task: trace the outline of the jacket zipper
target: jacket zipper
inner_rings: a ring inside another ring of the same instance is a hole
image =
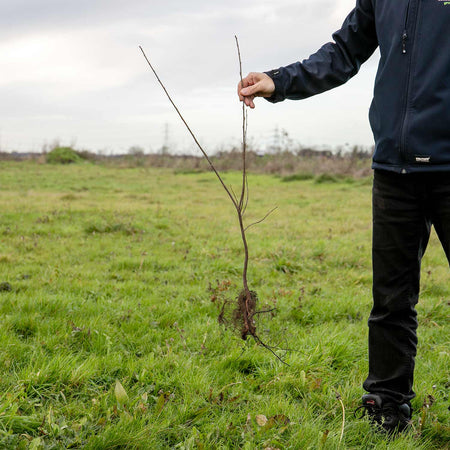
[[[409,51],[410,54],[407,63],[407,70],[406,93],[404,105],[403,118],[400,133],[400,154],[402,155],[405,162],[407,161],[406,135],[407,133],[408,115],[412,74],[413,56],[413,47],[415,42],[415,38],[420,5],[420,0],[418,0],[416,8],[413,9],[414,15],[411,19],[412,28],[410,27],[413,38]],[[407,27],[410,14],[412,11],[411,6],[412,0],[408,0],[406,13],[404,30],[402,36],[402,53],[407,55],[406,41],[408,38]]]
[[[405,17],[404,28],[402,35],[402,53],[405,54],[406,54],[407,51],[406,46],[406,42],[408,38],[407,29],[408,20],[410,5],[411,0],[408,0]]]

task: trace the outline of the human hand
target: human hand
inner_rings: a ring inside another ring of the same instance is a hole
[[[271,97],[275,90],[275,85],[273,81],[267,74],[263,73],[256,73],[252,72],[243,79],[238,85],[238,94],[240,101],[242,101],[251,108],[255,108],[254,99],[256,97]]]

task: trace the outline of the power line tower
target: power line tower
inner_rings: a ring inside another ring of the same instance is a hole
[[[274,129],[270,140],[270,145],[269,143],[268,149],[270,153],[279,153],[281,149],[281,136],[279,126],[278,128],[278,124]]]
[[[163,145],[161,148],[161,154],[166,155],[169,153],[169,127],[168,123],[165,123],[164,128],[164,136]]]

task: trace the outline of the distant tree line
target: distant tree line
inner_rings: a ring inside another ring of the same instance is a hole
[[[373,150],[358,146],[350,148],[326,149],[318,150],[313,148],[297,146],[299,148],[272,151],[267,153],[252,149],[248,151],[248,171],[258,173],[270,173],[284,176],[295,174],[308,174],[315,175],[326,174],[359,177],[369,176],[371,172],[370,165]],[[211,170],[205,160],[199,155],[176,155],[166,152],[146,153],[142,147],[136,146],[131,147],[126,153],[105,155],[85,150],[77,150],[71,147],[57,146],[48,151],[38,153],[0,152],[0,160],[20,161],[33,160],[39,163],[66,164],[74,164],[86,162],[124,167],[150,167],[167,168],[182,172],[203,171]],[[240,170],[240,150],[236,148],[216,152],[211,158],[218,169],[222,171],[233,170]]]

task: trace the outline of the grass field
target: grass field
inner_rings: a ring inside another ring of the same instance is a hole
[[[262,224],[249,229],[250,263],[249,286],[258,292],[261,304],[276,308],[271,317],[260,316],[259,333],[266,342],[291,351],[279,352],[289,367],[252,341],[244,342],[217,324],[218,302],[225,296],[234,297],[239,293],[243,258],[238,228],[231,204],[212,173],[177,173],[164,169],[118,169],[89,164],[62,166],[3,162],[0,173],[0,448],[13,449],[117,448],[156,449],[428,449],[449,448],[450,433],[449,388],[449,313],[450,289],[448,265],[434,233],[423,262],[422,297],[418,306],[420,326],[415,388],[413,431],[393,440],[373,431],[366,419],[355,418],[353,412],[359,404],[367,368],[367,318],[371,305],[370,243],[371,239],[370,180],[315,179],[286,181],[271,175],[251,175],[248,223],[259,219],[275,206],[279,209]],[[238,187],[240,174],[225,174],[227,182]],[[337,397],[340,393],[346,416]]]

